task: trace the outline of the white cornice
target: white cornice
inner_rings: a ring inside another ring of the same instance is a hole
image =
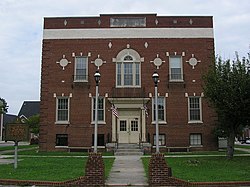
[[[213,28],[103,28],[99,29],[44,29],[43,34],[43,39],[100,39],[123,38],[214,38]]]

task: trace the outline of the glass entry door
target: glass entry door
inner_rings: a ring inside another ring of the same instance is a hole
[[[139,143],[140,127],[139,122],[139,118],[123,118],[118,120],[118,142],[121,143]]]

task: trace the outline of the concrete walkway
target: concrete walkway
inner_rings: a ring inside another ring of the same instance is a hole
[[[148,186],[146,175],[144,171],[143,165],[142,163],[141,156],[116,156],[113,166],[110,173],[109,177],[106,182],[106,185],[111,186]]]

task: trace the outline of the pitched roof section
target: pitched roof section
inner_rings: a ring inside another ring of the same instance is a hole
[[[18,116],[10,114],[3,114],[3,123],[5,127],[5,124],[15,122],[17,120]]]
[[[28,118],[32,116],[40,113],[40,101],[24,101],[22,106],[20,110],[18,115],[19,117],[23,117]]]

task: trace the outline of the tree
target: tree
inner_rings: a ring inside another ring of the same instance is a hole
[[[0,97],[0,114],[5,113],[9,112],[8,111],[8,106],[6,101],[4,101],[6,100]]]
[[[243,128],[250,124],[250,83],[249,60],[249,55],[248,59],[243,57],[241,61],[237,55],[236,60],[232,61],[228,60],[224,61],[220,58],[216,58],[215,61],[214,66],[209,69],[207,74],[204,77],[204,93],[205,95],[214,107],[217,113],[218,119],[217,127],[216,131],[219,132],[227,138],[227,156],[229,159],[233,158],[235,137],[241,134]]]
[[[30,131],[30,132],[36,134],[34,135],[38,135],[39,133],[39,128],[40,118],[38,114],[36,115],[34,115],[28,118],[25,122],[25,123],[29,125]]]

